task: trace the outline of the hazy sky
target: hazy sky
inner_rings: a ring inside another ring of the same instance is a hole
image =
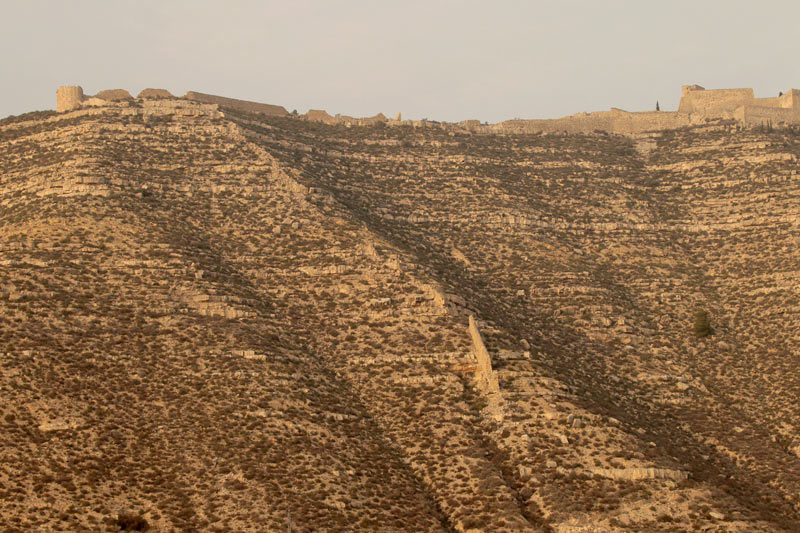
[[[80,84],[88,95],[109,88],[127,88],[134,96],[144,87],[165,88],[179,95],[192,90],[276,104],[303,112],[310,108],[357,116],[403,112],[403,117],[453,121],[474,118],[492,122],[512,118],[541,118],[617,107],[633,111],[653,109],[658,99],[663,109],[676,109],[682,84],[699,83],[707,88],[754,87],[757,96],[771,96],[790,87],[800,88],[800,0],[771,1],[637,0],[479,1],[423,0],[235,1],[119,0],[87,1],[0,0],[0,116],[55,107],[56,86]]]

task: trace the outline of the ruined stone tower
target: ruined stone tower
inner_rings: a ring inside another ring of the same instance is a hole
[[[57,111],[60,112],[66,111],[77,108],[84,99],[83,89],[79,86],[60,86],[57,90]]]

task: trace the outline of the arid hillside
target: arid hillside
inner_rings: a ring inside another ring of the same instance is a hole
[[[293,117],[268,117],[180,99],[139,99],[61,113],[32,113],[0,122],[0,531],[111,531],[148,525],[150,531],[272,531],[381,532],[800,531],[800,174],[800,136],[791,131],[744,130],[725,122],[632,137],[609,135],[480,135],[449,126],[326,125]]]

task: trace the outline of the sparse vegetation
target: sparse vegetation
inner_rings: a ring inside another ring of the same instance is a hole
[[[150,529],[148,522],[142,515],[134,513],[125,512],[119,514],[114,522],[117,527],[122,531],[131,531],[144,532]]]
[[[222,116],[184,100],[163,100],[164,110],[113,106],[91,115],[47,122],[29,120],[0,123],[3,168],[0,248],[1,496],[9,525],[22,531],[122,529],[140,518],[154,531],[284,530],[289,516],[296,530],[447,531],[463,523],[490,531],[554,530],[577,519],[602,530],[612,525],[630,530],[790,530],[799,518],[790,496],[800,490],[792,428],[796,418],[797,297],[791,290],[798,264],[790,223],[796,188],[796,137],[786,131],[760,132],[718,122],[658,134],[645,156],[634,139],[611,134],[479,135],[432,121],[418,126],[350,127],[227,111]],[[502,403],[477,387],[466,316],[479,317],[501,390]],[[686,334],[697,306],[713,308],[716,333],[699,344]],[[118,502],[138,510],[119,523]]]

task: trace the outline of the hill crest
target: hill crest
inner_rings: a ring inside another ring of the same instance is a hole
[[[3,347],[0,407],[4,522],[20,529],[110,530],[121,512],[136,511],[159,530],[282,530],[375,531],[726,530],[793,531],[800,509],[797,377],[797,247],[798,137],[790,130],[742,129],[731,123],[704,124],[636,138],[614,135],[485,135],[436,127],[352,127],[267,115],[183,99],[141,98],[0,123],[0,262],[0,343]],[[691,324],[696,309],[707,310],[714,335],[698,338]]]
[[[800,124],[800,91],[792,89],[776,97],[756,98],[752,89],[722,89],[708,90],[696,84],[683,86],[678,111],[630,112],[615,108],[608,111],[579,113],[556,119],[515,119],[489,125],[471,119],[451,124],[434,122],[433,124],[451,128],[455,126],[482,133],[591,133],[599,131],[622,134],[635,134],[661,131],[705,123],[714,120],[733,120],[744,126],[792,126]],[[75,109],[85,105],[102,105],[108,101],[131,100],[131,94],[121,89],[102,91],[93,97],[84,95],[81,86],[62,86],[57,89],[57,108],[59,112]],[[235,99],[190,91],[183,98],[200,102],[216,104],[238,110],[272,116],[288,116],[289,112],[282,106]],[[389,120],[382,114],[367,118],[356,118],[338,115],[332,116],[323,110],[311,110],[302,116],[308,120],[347,125],[402,124],[421,125],[427,121],[402,121],[400,113],[395,120]],[[162,89],[144,89],[136,98],[171,98],[172,94]]]

